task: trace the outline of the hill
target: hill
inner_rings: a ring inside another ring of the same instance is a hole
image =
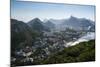
[[[28,45],[28,46],[32,45],[32,43],[37,34],[25,23],[24,22],[13,19],[11,19],[11,49],[12,51],[17,50]]]
[[[50,58],[46,59],[39,64],[49,64],[62,63],[66,63],[79,62],[93,61],[95,61],[95,41],[93,40],[91,40],[87,42],[83,42],[71,47],[66,48],[62,51],[48,57]]]

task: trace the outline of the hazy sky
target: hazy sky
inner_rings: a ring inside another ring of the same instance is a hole
[[[78,5],[73,5],[61,4],[57,4],[43,3],[29,2],[24,2],[20,1],[22,2],[19,1],[11,0],[11,18],[12,18],[26,22],[27,22],[32,19],[37,17],[41,19],[41,20],[48,19],[52,19],[50,18],[57,19],[62,19],[69,18],[71,15],[79,18],[85,18],[90,19],[94,21],[95,19],[95,6],[88,6],[84,5],[86,6]]]

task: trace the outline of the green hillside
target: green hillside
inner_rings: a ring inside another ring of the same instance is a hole
[[[50,64],[61,63],[65,63],[78,62],[82,62],[91,61],[95,61],[95,40],[90,40],[92,41],[84,42],[80,43],[74,46],[66,48],[62,51],[52,55],[48,58],[41,62],[40,64]]]

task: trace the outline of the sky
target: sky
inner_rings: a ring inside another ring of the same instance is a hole
[[[11,0],[11,18],[26,22],[27,22],[35,18],[38,18],[43,21],[43,20],[48,19],[66,19],[70,17],[70,16],[74,16],[80,18],[85,18],[89,19],[93,21],[95,21],[95,6],[91,5],[93,6],[87,5],[79,5],[65,4],[61,4],[47,3],[32,2],[19,1],[13,0]]]

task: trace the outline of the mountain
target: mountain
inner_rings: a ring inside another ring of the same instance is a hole
[[[66,25],[66,27],[70,27],[77,30],[91,30],[88,28],[92,28],[94,25],[93,24],[94,22],[90,20],[83,18],[78,18],[71,16],[70,18],[64,21],[62,25]]]
[[[38,18],[35,18],[33,19],[27,23],[32,29],[39,32],[43,31],[47,31],[50,30],[46,27],[45,27],[43,22]]]
[[[54,29],[55,28],[55,24],[48,20],[49,21],[47,21],[43,24],[50,29]]]
[[[32,43],[36,35],[36,33],[32,30],[31,29],[27,24],[21,21],[15,20],[16,19],[11,19],[11,43],[12,47],[11,45],[11,50],[15,50],[18,49],[23,48],[23,47],[28,45],[28,46],[32,45]]]
[[[83,18],[79,18],[72,16],[71,17],[67,19],[57,20],[52,19],[50,20],[51,22],[56,24],[56,28],[60,30],[66,30],[64,29],[69,28],[77,30],[90,30],[90,28],[93,32],[95,30],[95,26],[94,23],[96,23],[88,19]]]
[[[34,30],[39,31],[43,30],[43,22],[39,19],[37,18],[36,18],[32,19],[32,20],[28,22],[28,25]]]
[[[49,21],[55,24],[56,25],[61,24],[67,19],[49,19]]]

